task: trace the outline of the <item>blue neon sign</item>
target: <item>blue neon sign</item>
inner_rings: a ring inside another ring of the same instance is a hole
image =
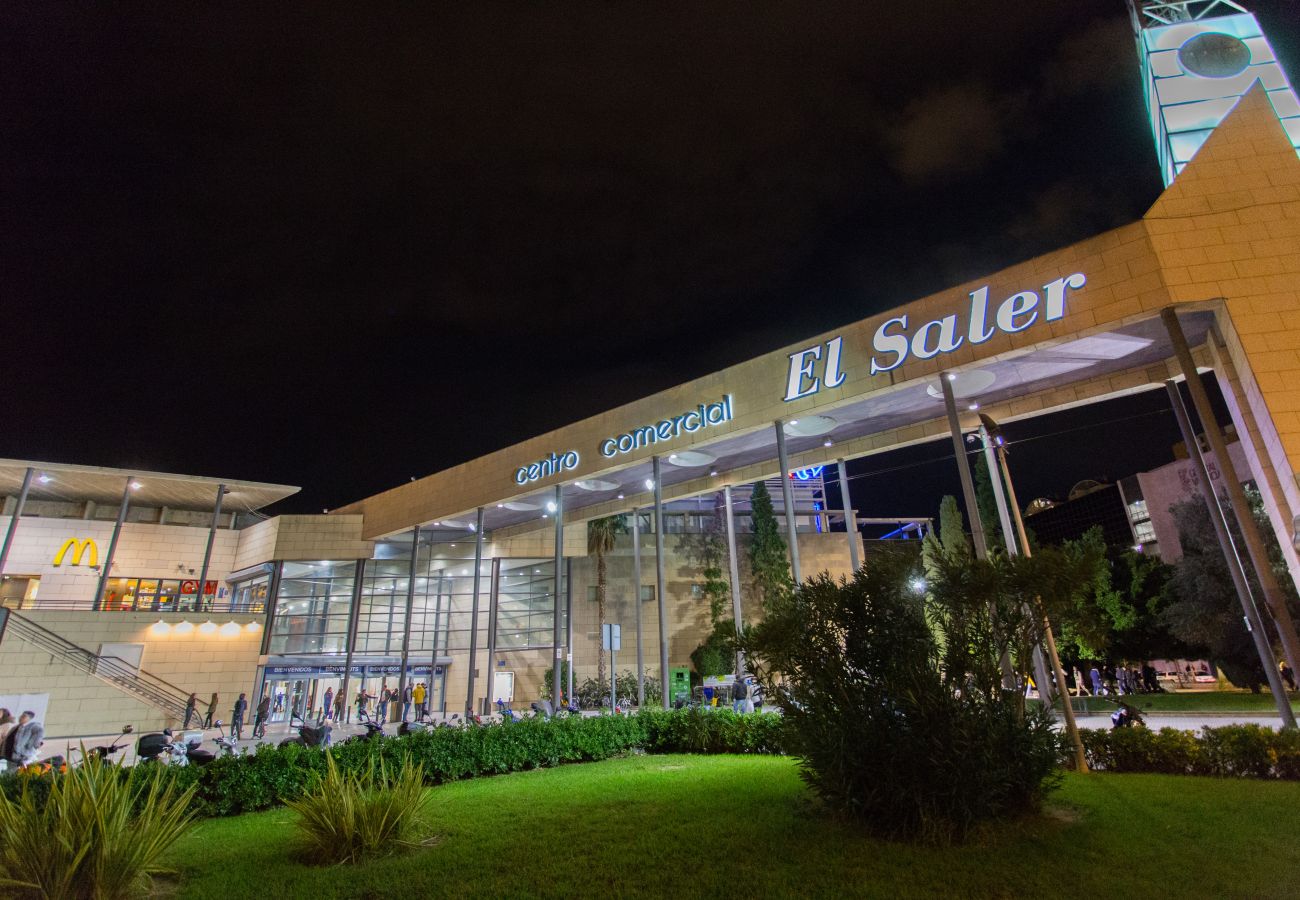
[[[808,481],[816,479],[822,475],[825,467],[821,465],[795,470],[790,473],[791,477],[803,481]]]

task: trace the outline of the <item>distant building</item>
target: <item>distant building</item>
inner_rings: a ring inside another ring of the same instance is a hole
[[[1068,540],[1078,539],[1093,526],[1101,527],[1107,546],[1128,547],[1135,543],[1134,533],[1125,506],[1124,498],[1116,484],[1089,480],[1075,484],[1066,500],[1054,503],[1043,500],[1035,500],[1026,511],[1026,526],[1032,530],[1038,542],[1045,545],[1056,545]]]

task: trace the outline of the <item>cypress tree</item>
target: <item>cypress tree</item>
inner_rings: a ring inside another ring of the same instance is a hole
[[[754,485],[751,500],[751,515],[753,534],[749,548],[753,584],[765,609],[792,585],[792,581],[786,544],[781,537],[770,494],[762,481]]]

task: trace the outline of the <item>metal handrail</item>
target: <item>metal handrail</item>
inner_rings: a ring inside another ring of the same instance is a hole
[[[173,715],[183,715],[188,703],[188,694],[166,681],[115,656],[100,656],[70,641],[58,634],[9,610],[8,627],[25,640],[61,658],[78,669],[145,699]]]

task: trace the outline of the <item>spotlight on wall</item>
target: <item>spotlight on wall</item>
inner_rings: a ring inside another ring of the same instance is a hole
[[[135,481],[131,481],[130,486],[131,490],[139,490],[143,486],[141,482]]]
[[[219,627],[219,632],[222,637],[232,637],[238,635],[240,632],[240,626],[232,620]]]
[[[48,474],[44,474],[39,475],[37,480],[42,484],[47,484],[53,479]]]
[[[644,483],[646,490],[651,491],[654,489],[655,485],[653,478],[646,478]]]
[[[248,623],[245,627],[248,632],[252,633],[256,633],[260,631],[262,627],[259,622],[254,621]]]
[[[546,503],[546,508],[548,512],[554,513],[557,509],[556,504],[553,500]]]
[[[171,626],[161,618],[150,627],[150,632],[156,636],[163,636],[169,633],[171,629]]]
[[[194,624],[186,620],[184,620],[174,626],[174,633],[178,635],[187,635],[193,632],[195,628]]]
[[[205,635],[210,635],[216,632],[218,627],[215,623],[210,620],[208,620],[201,624],[198,628],[199,633]]]

